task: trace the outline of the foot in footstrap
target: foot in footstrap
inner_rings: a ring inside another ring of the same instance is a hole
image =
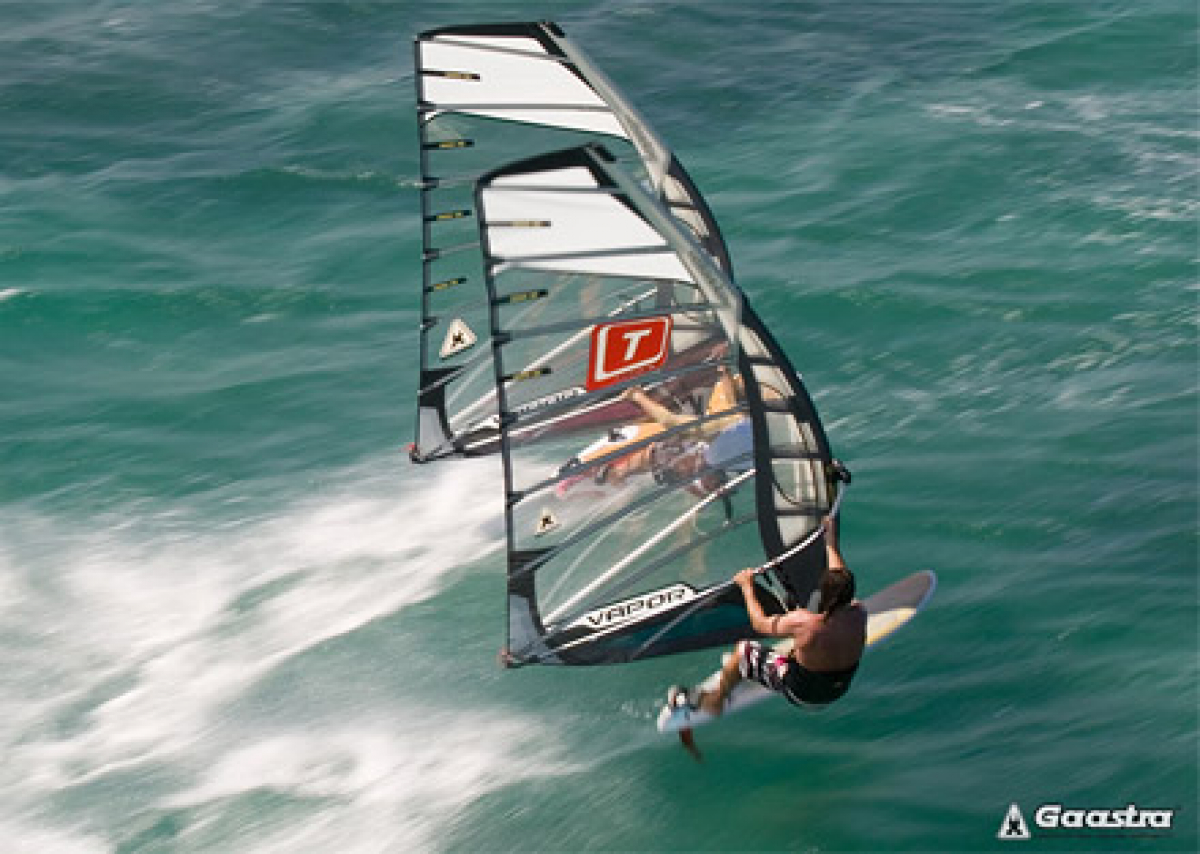
[[[681,686],[673,686],[668,690],[667,701],[668,707],[672,709],[673,713],[681,714],[685,721],[690,718],[690,714],[698,709],[688,690]],[[684,726],[679,732],[681,743],[697,761],[702,761],[702,756],[695,743],[692,729]]]
[[[685,709],[689,712],[697,710],[698,706],[693,700],[688,689],[682,686],[677,685],[669,688],[667,695],[667,705],[674,710]]]

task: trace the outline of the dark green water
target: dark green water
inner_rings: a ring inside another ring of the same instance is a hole
[[[95,2],[0,3],[0,842],[16,852],[627,850],[1196,850],[1197,844],[1197,13],[1188,2],[763,2],[746,12],[714,3]],[[868,658],[850,696],[821,715],[771,705],[698,734],[708,761],[699,767],[651,726],[664,685],[711,671],[715,652],[610,668],[497,670],[493,659],[504,629],[499,486],[493,463],[412,468],[402,452],[412,420],[420,248],[410,36],[440,23],[556,17],[678,149],[724,227],[744,289],[809,383],[836,449],[857,475],[845,507],[845,551],[868,592],[921,567],[938,571],[942,588],[921,619]],[[1031,820],[1036,806],[1177,808],[1169,837],[995,839],[1012,802]]]

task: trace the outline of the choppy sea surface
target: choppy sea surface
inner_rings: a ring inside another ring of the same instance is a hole
[[[773,851],[1197,849],[1197,6],[1182,0],[1039,0],[867,2],[383,2],[0,2],[0,847],[7,852]],[[771,703],[697,734],[707,760],[699,765],[652,727],[664,686],[711,671],[715,650],[610,668],[499,670],[494,656],[504,634],[500,483],[494,461],[414,468],[403,454],[413,423],[420,244],[411,36],[441,24],[555,18],[635,102],[686,163],[726,232],[742,287],[804,376],[855,483],[844,506],[844,548],[867,592],[924,567],[940,574],[939,594],[917,621],[868,657],[849,697],[819,715]],[[1032,821],[1042,806],[1177,809],[1170,831],[1051,833]],[[1028,843],[996,839],[1012,803],[1033,827]]]

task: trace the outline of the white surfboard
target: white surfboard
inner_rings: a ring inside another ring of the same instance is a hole
[[[933,571],[916,572],[861,601],[868,613],[866,646],[870,647],[878,643],[912,619],[926,604],[936,589],[937,579]],[[673,707],[668,703],[661,711],[657,721],[658,731],[665,733],[680,732],[714,720],[714,716],[704,711],[683,705]],[[778,694],[755,682],[741,681],[733,689],[728,698],[722,718],[734,712],[762,701]],[[720,669],[702,682],[692,694],[715,689],[720,680]],[[786,639],[773,647],[776,652],[786,655],[791,652],[792,640]]]

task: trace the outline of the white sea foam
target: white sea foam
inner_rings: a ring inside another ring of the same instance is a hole
[[[102,854],[112,849],[98,838],[74,833],[69,831],[16,820],[6,820],[0,817],[0,840],[6,854],[75,854]]]
[[[361,471],[349,474],[346,486],[296,503],[273,517],[213,529],[175,517],[150,522],[110,517],[88,532],[35,514],[8,519],[0,532],[0,608],[9,631],[35,639],[36,655],[17,660],[11,642],[0,648],[5,668],[0,745],[7,755],[0,774],[0,821],[39,814],[54,795],[138,767],[215,768],[194,797],[231,786],[225,771],[280,752],[298,754],[300,765],[269,761],[280,777],[251,784],[313,790],[306,762],[340,755],[351,776],[334,774],[332,784],[368,804],[379,794],[371,781],[395,789],[395,768],[421,768],[422,786],[446,743],[465,747],[469,732],[482,731],[485,721],[467,722],[457,736],[452,722],[434,732],[361,734],[353,730],[272,737],[225,755],[222,710],[271,669],[316,644],[431,597],[463,566],[499,546],[484,524],[500,510],[476,496],[499,493],[494,466],[469,464],[406,474],[406,492],[395,495],[395,472]],[[509,757],[488,740],[458,756],[485,778]],[[448,779],[430,803],[444,803],[458,791],[473,792],[469,779]],[[400,790],[381,798],[394,807],[412,796]]]
[[[296,798],[327,802],[327,806],[306,810],[303,818],[264,836],[247,850],[270,852],[341,850],[367,851],[434,850],[453,828],[462,810],[489,791],[530,778],[572,771],[555,747],[524,722],[482,713],[413,708],[401,711],[387,724],[337,725],[276,734],[231,750],[218,760],[197,786],[170,799],[169,806],[203,812],[208,806],[257,791],[275,791]]]

